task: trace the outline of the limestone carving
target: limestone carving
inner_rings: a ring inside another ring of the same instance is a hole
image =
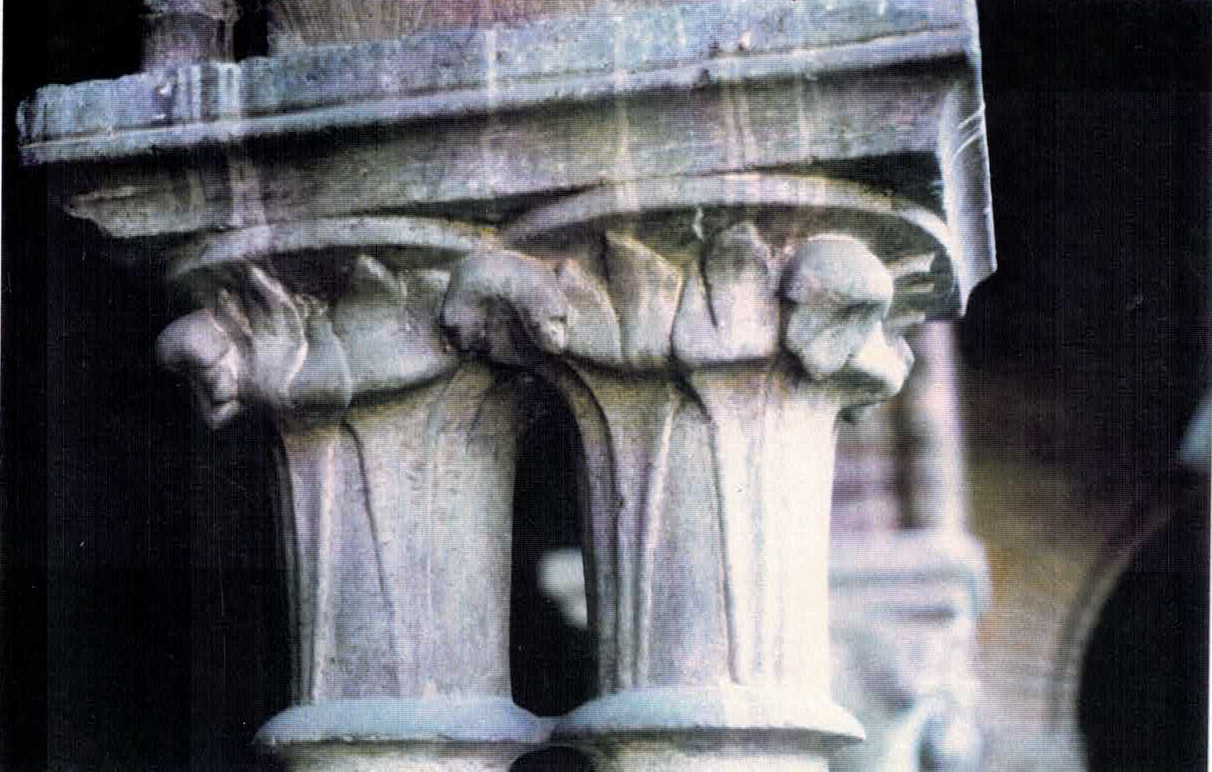
[[[354,394],[385,393],[434,379],[458,366],[458,358],[442,336],[437,322],[450,274],[433,269],[393,273],[371,257],[360,255],[350,265],[343,295],[330,303],[316,296],[292,292],[255,262],[237,267],[236,282],[213,291],[212,304],[179,320],[162,332],[157,351],[166,366],[188,372],[196,383],[202,414],[213,427],[223,424],[247,405],[257,405],[278,414],[347,408]]]
[[[397,763],[425,765],[433,736],[448,738],[443,754],[494,758],[501,767],[547,735],[544,723],[513,705],[509,697],[508,636],[512,484],[525,383],[460,355],[442,327],[444,303],[456,320],[460,303],[501,303],[502,297],[477,294],[476,264],[489,244],[454,226],[408,219],[315,223],[307,239],[296,230],[284,243],[255,230],[210,243],[179,260],[174,276],[206,306],[167,327],[158,344],[165,363],[188,372],[196,384],[204,418],[219,425],[247,405],[265,411],[278,427],[282,511],[281,534],[292,614],[296,706],[265,726],[260,737],[292,763],[304,764],[334,738],[375,736],[404,744]],[[322,247],[318,261],[299,267],[298,251]]]
[[[296,705],[266,723],[258,739],[292,769],[505,770],[518,754],[553,737],[593,754],[598,771],[826,769],[832,749],[861,735],[857,722],[831,700],[826,598],[830,498],[836,421],[897,391],[912,362],[901,336],[917,321],[961,314],[970,289],[993,269],[975,15],[971,0],[859,2],[521,3],[487,0],[474,13],[414,8],[409,21],[377,2],[270,2],[270,56],[227,62],[230,52],[231,0],[146,0],[157,17],[146,35],[145,73],[42,90],[17,111],[23,163],[56,165],[64,205],[115,238],[141,240],[140,258],[190,297],[194,311],[162,333],[160,357],[194,381],[203,417],[214,426],[256,410],[277,426],[284,572],[290,592]],[[597,638],[599,696],[571,714],[546,722],[511,704],[508,651],[511,499],[518,439],[538,401],[561,400],[578,432],[588,615]]]
[[[479,703],[508,696],[507,616],[510,503],[515,446],[533,390],[526,379],[546,380],[579,421],[589,486],[584,527],[602,697],[559,723],[556,731],[619,769],[618,733],[671,733],[668,747],[686,751],[681,722],[733,731],[780,729],[842,739],[858,728],[829,698],[828,638],[804,607],[825,610],[829,487],[838,414],[896,393],[912,361],[900,334],[948,270],[938,227],[905,202],[887,209],[875,193],[822,179],[754,176],[698,180],[674,191],[656,212],[630,211],[627,196],[592,192],[531,213],[511,231],[458,241],[469,225],[394,244],[407,255],[371,257],[384,234],[348,222],[313,227],[313,238],[277,243],[265,236],[206,245],[174,274],[208,305],[168,327],[160,341],[161,358],[193,376],[205,418],[218,425],[249,404],[270,412],[280,426],[286,504],[283,531],[297,607],[297,677],[300,699],[455,696]],[[678,707],[670,717],[645,711],[651,689]],[[912,232],[900,242],[879,241],[889,220]],[[819,204],[852,210],[848,233]],[[317,244],[328,245],[329,257],[285,259]],[[452,556],[475,555],[474,579],[460,579],[471,567]]]
[[[736,204],[764,205],[772,189],[795,201],[803,180],[754,177],[742,180],[697,180],[704,201],[687,200],[645,219],[611,208],[627,196],[594,193],[531,214],[506,236],[544,256],[535,258],[511,251],[466,258],[456,271],[443,314],[460,347],[513,367],[525,361],[564,398],[580,425],[589,485],[584,547],[591,585],[589,606],[597,635],[601,697],[557,724],[559,735],[590,750],[606,770],[643,763],[617,745],[619,736],[664,733],[667,745],[640,754],[646,758],[668,754],[706,764],[678,733],[686,724],[739,732],[779,729],[846,737],[857,729],[829,699],[827,638],[803,625],[805,606],[825,609],[828,496],[835,422],[841,410],[885,399],[899,389],[912,359],[899,334],[939,265],[915,252],[932,238],[879,258],[859,237],[814,229],[818,209],[802,204],[775,221],[749,216]],[[652,701],[679,706],[670,714],[647,712]]]

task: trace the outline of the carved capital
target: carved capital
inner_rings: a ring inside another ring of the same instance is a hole
[[[533,353],[562,354],[573,362],[619,373],[688,373],[719,367],[766,364],[785,354],[792,355],[810,382],[831,383],[844,407],[886,399],[898,390],[913,360],[901,337],[907,325],[955,309],[955,281],[943,223],[922,208],[842,181],[780,175],[726,175],[602,188],[529,213],[501,235],[521,250],[490,249],[464,259],[456,269],[442,317],[461,347],[511,365],[534,359]]]
[[[836,420],[896,392],[911,364],[901,335],[914,322],[961,313],[969,290],[994,267],[972,1],[593,3],[389,3],[358,0],[276,0],[270,4],[270,56],[215,63],[229,51],[233,0],[144,0],[150,12],[144,74],[43,89],[17,112],[23,162],[65,168],[59,193],[69,209],[114,236],[175,245],[168,278],[192,298],[191,312],[161,335],[160,358],[193,379],[205,420],[218,426],[247,408],[272,416],[281,435],[282,529],[291,592],[298,705],[267,724],[262,736],[294,768],[504,769],[505,758],[549,729],[508,704],[507,618],[510,498],[516,440],[530,399],[563,399],[581,435],[589,615],[598,638],[601,697],[559,721],[559,733],[598,754],[599,770],[826,768],[831,747],[862,732],[829,698],[826,551]]]
[[[857,736],[858,726],[830,701],[826,616],[829,495],[837,418],[854,408],[886,399],[900,388],[913,359],[901,335],[915,322],[956,309],[955,280],[944,224],[924,209],[850,183],[811,177],[745,175],[658,181],[593,190],[532,211],[501,232],[506,248],[491,246],[456,263],[442,317],[459,348],[503,365],[528,369],[554,386],[578,421],[589,485],[583,547],[589,574],[589,607],[598,641],[600,698],[561,720],[558,735],[589,748],[608,769],[627,767],[633,747],[618,744],[619,733],[676,734],[691,726],[743,732],[774,726],[832,743]],[[673,707],[661,714],[646,709],[652,699]]]
[[[169,326],[160,337],[157,351],[164,365],[187,373],[195,384],[200,411],[212,426],[221,425],[247,407],[259,408],[281,418],[340,414],[354,399],[387,394],[433,381],[455,369],[462,359],[443,331],[441,317],[453,266],[464,256],[485,248],[487,235],[465,226],[412,218],[367,218],[319,221],[288,228],[254,228],[204,240],[182,251],[169,270],[170,280],[192,296],[199,309]]]
[[[167,328],[159,343],[164,363],[191,373],[204,417],[217,426],[248,406],[270,412],[282,432],[289,507],[283,517],[296,594],[299,695],[313,699],[387,696],[414,700],[434,690],[479,705],[507,693],[508,492],[532,377],[547,382],[579,423],[587,485],[584,535],[602,696],[560,721],[557,732],[615,766],[634,749],[617,745],[618,733],[679,733],[691,725],[733,732],[776,726],[829,745],[862,735],[857,723],[831,701],[826,615],[830,495],[837,419],[899,391],[913,359],[901,335],[916,322],[957,308],[955,274],[942,221],[918,206],[844,181],[783,175],[724,175],[594,189],[531,211],[500,232],[418,217],[321,220],[284,229],[265,226],[213,237],[177,254],[169,273],[202,307]],[[494,534],[475,548],[473,565],[451,563],[448,552],[476,534]],[[461,647],[475,635],[459,625],[470,617],[488,625],[475,657]],[[644,707],[654,695],[674,709],[657,716]],[[400,587],[418,580],[430,588],[421,599]],[[376,578],[347,565],[377,565]],[[456,600],[477,612],[449,610]]]
[[[296,706],[263,726],[258,739],[298,769],[325,762],[334,741],[382,744],[370,755],[399,769],[431,769],[435,755],[448,759],[452,769],[500,769],[548,736],[548,724],[511,703],[508,650],[513,478],[527,384],[524,377],[460,354],[442,326],[443,309],[477,302],[475,266],[498,248],[485,230],[420,218],[363,218],[306,222],[291,228],[254,228],[200,240],[175,256],[168,276],[201,306],[163,331],[158,344],[162,361],[191,375],[205,420],[219,426],[247,407],[269,414],[279,431],[280,532],[288,592]],[[503,346],[488,346],[485,352],[504,357]]]

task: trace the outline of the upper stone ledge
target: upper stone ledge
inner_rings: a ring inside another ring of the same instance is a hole
[[[971,73],[978,67],[971,0],[751,0],[747,2],[703,2],[665,7],[634,7],[532,20],[513,26],[428,31],[395,40],[311,48],[235,64],[211,62],[108,80],[44,87],[18,109],[21,154],[24,164],[101,161],[248,139],[476,115],[564,103],[582,103],[661,90],[687,90],[710,85],[819,77],[832,73],[967,57]]]

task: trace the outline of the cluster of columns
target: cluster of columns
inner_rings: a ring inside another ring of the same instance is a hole
[[[569,6],[562,17],[534,19],[539,7],[503,3],[491,13],[435,15],[472,28],[323,50],[310,43],[406,22],[371,1],[277,2],[276,56],[243,64],[192,63],[229,54],[232,2],[160,0],[150,6],[147,75],[43,91],[21,111],[25,161],[60,164],[67,207],[158,255],[152,263],[195,309],[162,332],[159,357],[194,381],[200,413],[215,427],[249,409],[277,426],[283,571],[290,595],[294,706],[265,724],[257,740],[292,769],[503,770],[523,752],[554,742],[584,749],[599,770],[826,770],[834,750],[863,736],[858,722],[832,700],[829,628],[829,520],[838,422],[898,392],[913,363],[905,333],[924,319],[958,314],[972,285],[990,269],[983,146],[969,5],[880,1],[843,13],[830,4],[705,2],[665,9]],[[572,414],[580,440],[583,545],[589,614],[598,649],[598,697],[560,719],[538,719],[511,702],[508,652],[511,504],[520,435],[551,399]],[[943,186],[943,195],[923,200],[916,176]],[[915,76],[898,65],[938,63]],[[425,24],[424,3],[406,24]]]
[[[828,520],[836,425],[841,412],[887,397],[899,387],[911,364],[899,327],[932,293],[920,290],[930,262],[872,253],[889,215],[862,209],[861,191],[828,180],[754,175],[682,181],[683,207],[641,222],[632,207],[654,191],[595,191],[535,212],[502,233],[479,233],[417,218],[365,218],[312,223],[309,243],[292,226],[293,250],[326,251],[325,265],[309,267],[305,280],[324,294],[287,286],[294,266],[275,253],[258,265],[245,257],[276,237],[243,231],[215,237],[178,259],[171,275],[198,296],[201,308],[168,327],[159,341],[164,362],[192,374],[203,414],[218,425],[248,406],[270,411],[281,435],[282,533],[294,618],[295,692],[303,704],[265,726],[261,739],[292,759],[338,738],[373,736],[423,765],[452,750],[499,759],[546,739],[545,725],[509,703],[508,615],[512,484],[518,441],[535,395],[554,392],[575,417],[582,445],[586,501],[584,544],[598,648],[600,697],[551,726],[555,740],[582,745],[610,769],[729,765],[734,742],[769,756],[770,769],[815,758],[861,730],[829,697],[830,657],[826,619]],[[853,207],[854,234],[812,232],[811,215],[832,196]],[[791,209],[769,225],[751,214],[776,195]],[[686,247],[671,259],[649,246],[670,240]],[[710,225],[696,223],[695,210],[712,207]],[[918,248],[939,247],[923,229]],[[432,749],[428,732],[452,741]]]

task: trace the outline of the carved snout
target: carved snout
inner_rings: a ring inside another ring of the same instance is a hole
[[[567,300],[559,288],[555,273],[540,260],[503,249],[493,249],[469,256],[455,267],[443,305],[442,321],[461,349],[483,353],[498,361],[515,364],[525,360],[525,340],[519,341],[515,330],[519,321],[530,343],[549,354],[561,354],[568,344]]]
[[[213,308],[199,309],[165,328],[157,342],[158,359],[167,367],[188,374],[194,383],[199,409],[207,423],[216,428],[229,421],[247,405],[259,405],[274,411],[292,409],[297,405],[348,400],[348,383],[337,383],[333,389],[325,379],[304,371],[310,348],[305,323],[297,302],[280,282],[255,265],[247,265],[235,290],[224,288],[217,293]],[[311,359],[322,365],[330,358],[314,355]],[[318,327],[319,320],[311,320],[310,327]]]
[[[239,400],[239,352],[234,342],[209,308],[194,312],[170,324],[158,337],[156,347],[158,360],[168,369],[186,374],[193,383],[199,410],[207,424],[214,428],[223,425],[240,412],[242,406]]]
[[[893,278],[880,260],[864,244],[848,236],[829,234],[808,239],[795,252],[783,275],[781,293],[793,306],[784,329],[784,345],[798,358],[808,376],[818,381],[836,375],[863,381],[870,387],[863,391],[874,400],[887,398],[899,391],[912,363],[912,355],[902,340],[888,341],[882,324],[892,303],[894,291]]]

